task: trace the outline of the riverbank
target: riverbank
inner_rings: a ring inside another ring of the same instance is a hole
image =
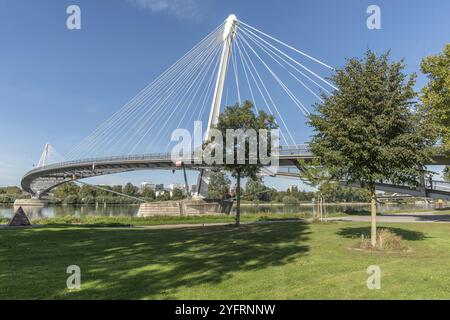
[[[131,227],[144,226],[200,224],[212,224],[216,223],[233,224],[235,221],[234,213],[229,215],[179,216],[167,216],[139,217],[126,215],[108,216],[99,216],[91,215],[77,216],[71,215],[40,218],[30,218],[31,224],[39,226],[58,226],[71,225],[91,227]],[[429,210],[410,212],[391,212],[382,214],[378,214],[380,221],[384,221],[382,217],[391,217],[388,221],[395,221],[402,222],[407,217],[411,217],[412,220],[423,221],[446,220],[450,219],[450,210]],[[241,222],[255,222],[293,220],[312,220],[311,214],[306,212],[292,213],[249,213],[241,215]],[[335,219],[352,220],[353,218],[357,221],[365,221],[371,217],[369,212],[363,215],[359,214],[351,214],[341,212],[328,215],[325,217],[331,220]],[[0,226],[5,225],[9,222],[9,218],[4,217],[0,217]],[[427,219],[421,219],[422,214]],[[397,216],[397,220],[393,219]]]

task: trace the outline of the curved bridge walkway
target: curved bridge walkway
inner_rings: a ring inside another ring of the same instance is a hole
[[[157,153],[155,154],[95,158],[64,162],[40,166],[32,170],[25,174],[21,182],[22,188],[33,196],[39,198],[58,185],[71,181],[110,174],[141,170],[178,170],[182,168],[178,166],[172,160],[170,153]],[[279,154],[279,167],[277,172],[271,172],[269,168],[262,171],[263,175],[294,178],[298,178],[299,171],[297,167],[298,159],[312,160],[313,156],[309,149],[308,145],[285,146],[281,146]],[[405,186],[399,186],[387,184],[377,184],[377,188],[384,191],[401,193],[421,197],[425,197],[445,199],[450,199],[450,184],[442,182],[434,182],[433,185],[426,188],[416,188]],[[212,167],[198,161],[201,164],[191,163],[184,164],[186,169],[195,170],[207,169]],[[450,159],[441,157],[435,159],[434,164],[450,164]]]

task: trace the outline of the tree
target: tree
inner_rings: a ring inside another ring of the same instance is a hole
[[[421,100],[425,111],[429,116],[430,123],[437,130],[438,138],[443,142],[443,151],[450,154],[450,43],[447,43],[442,53],[437,55],[433,55],[423,59],[421,65],[421,71],[428,76],[429,82],[422,90]],[[444,171],[444,177],[450,180],[449,167],[447,166]]]
[[[112,190],[112,187],[110,186],[104,185],[100,185],[101,189],[99,188],[97,188],[95,189],[96,193],[96,197],[108,197],[113,195],[114,194],[110,192],[107,190]]]
[[[167,192],[163,192],[165,193],[161,193],[156,197],[156,201],[169,201],[170,199],[170,194]]]
[[[363,59],[349,59],[344,68],[337,70],[331,79],[339,89],[329,96],[323,95],[323,102],[316,105],[318,113],[310,116],[309,122],[315,130],[311,145],[312,152],[319,157],[333,179],[344,180],[350,183],[357,182],[371,192],[371,244],[376,247],[376,198],[375,185],[378,180],[387,180],[393,183],[406,183],[417,185],[417,178],[424,175],[424,164],[430,157],[430,148],[433,142],[429,135],[420,127],[423,121],[414,100],[416,94],[413,89],[415,82],[415,75],[408,76],[403,73],[405,66],[403,61],[390,62],[388,53],[378,56],[368,49]]]
[[[156,197],[155,192],[153,189],[148,186],[145,186],[142,192],[142,198],[143,196],[146,200],[146,201],[150,202],[154,201]]]
[[[332,177],[327,170],[320,161],[320,160],[316,158],[308,163],[303,159],[298,160],[298,167],[300,170],[300,178],[310,185],[317,189],[316,195],[317,205],[317,213],[322,221],[322,213],[324,210],[323,206],[325,201],[324,197],[324,193],[329,193],[329,190],[339,184],[339,181],[332,181]]]
[[[78,185],[73,182],[67,182],[69,183],[65,183],[58,186],[53,193],[54,196],[60,199],[64,199],[70,195],[78,197],[77,196],[78,194],[80,189]]]
[[[213,172],[210,176],[208,188],[208,197],[209,199],[220,200],[225,199],[229,193],[231,182],[224,172],[218,171],[217,172]]]
[[[119,193],[123,193],[123,189],[122,185],[116,185],[112,187],[112,190],[115,192]],[[116,196],[116,194],[113,194],[113,196]]]
[[[287,195],[282,198],[282,202],[285,204],[298,204],[299,202],[299,200],[295,197],[291,195]]]
[[[444,169],[443,173],[444,175],[444,180],[448,182],[450,182],[450,166],[446,166]]]
[[[180,200],[184,199],[184,195],[182,190],[179,188],[174,188],[172,192],[172,200]]]
[[[16,186],[8,186],[4,188],[2,188],[4,192],[5,193],[9,195],[18,195],[22,194],[22,189]]]
[[[97,189],[94,188],[88,185],[82,185],[80,188],[79,193],[79,197],[83,199],[84,198],[88,197],[89,198],[95,198],[97,195]]]
[[[130,182],[126,184],[123,189],[123,193],[130,196],[134,196],[136,194],[136,190],[135,186],[131,183]]]
[[[250,178],[247,181],[245,192],[244,196],[246,200],[253,201],[262,201],[265,197],[265,192],[268,191],[266,187],[263,183],[261,178],[257,177],[256,179]]]
[[[79,203],[79,199],[77,195],[73,194],[71,194],[64,198],[64,204],[72,205],[75,204]]]
[[[214,128],[219,130],[222,134],[223,146],[227,146],[226,139],[227,130],[233,129],[236,130],[242,129],[245,133],[252,129],[256,131],[257,139],[256,143],[259,144],[262,140],[258,132],[259,128],[269,130],[278,128],[273,116],[269,115],[261,110],[257,116],[253,111],[253,103],[249,101],[245,101],[242,105],[228,106],[219,116],[218,123]],[[256,164],[251,164],[249,160],[250,148],[249,144],[251,143],[250,139],[245,139],[244,146],[240,146],[238,140],[234,139],[230,143],[233,149],[232,156],[234,160],[233,163],[227,163],[226,158],[226,154],[229,150],[223,152],[225,170],[229,171],[237,181],[236,192],[237,203],[236,204],[236,225],[240,226],[240,210],[241,188],[241,178],[244,177],[256,178],[256,176],[262,166],[259,155],[257,155]],[[243,164],[238,164],[238,159],[237,150],[241,147],[245,149],[245,160]],[[271,146],[271,136],[269,131],[268,138],[268,146]],[[269,157],[271,153],[270,147],[267,148]],[[207,144],[214,143],[214,141],[208,141]]]

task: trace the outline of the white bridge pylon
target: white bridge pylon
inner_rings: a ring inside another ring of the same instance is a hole
[[[223,46],[217,77],[209,119],[207,129],[205,136],[205,142],[209,139],[209,134],[211,127],[217,124],[220,112],[223,92],[225,80],[227,72],[229,60],[236,31],[238,21],[235,15],[231,14],[226,20],[223,33]]]
[[[53,163],[62,162],[64,161],[64,157],[56,151],[56,150],[53,146],[48,143],[46,143],[44,147],[44,150],[42,154],[36,167],[39,168]]]
[[[245,99],[252,101],[256,111],[263,111],[274,116],[280,128],[280,143],[284,145],[293,145],[305,142],[300,140],[298,127],[300,122],[305,123],[305,117],[309,115],[311,105],[322,100],[321,94],[329,94],[336,89],[334,85],[318,74],[325,72],[327,77],[334,68],[299,50],[240,20],[234,15],[230,15],[227,19],[204,38],[176,62],[71,150],[67,154],[67,160],[75,160],[108,156],[117,156],[168,152],[177,143],[170,140],[174,129],[184,129],[191,130],[195,120],[203,123],[204,140],[208,139],[211,126],[216,125],[221,109],[226,105],[232,105]],[[316,66],[324,69],[319,72],[314,70]]]

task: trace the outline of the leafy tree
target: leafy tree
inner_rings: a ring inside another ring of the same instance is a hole
[[[77,195],[73,194],[72,195],[68,195],[64,200],[64,204],[68,204],[71,205],[79,203],[79,199]]]
[[[135,186],[131,183],[130,182],[126,184],[123,189],[123,193],[130,196],[135,196],[136,192],[136,190]]]
[[[116,185],[112,187],[112,190],[119,193],[123,193],[123,187],[120,185]],[[114,194],[113,194],[113,196],[118,196]]]
[[[95,197],[91,195],[88,195],[82,198],[82,203],[87,205],[91,205],[96,203],[96,199]]]
[[[170,194],[166,192],[161,194],[160,194],[156,197],[156,201],[169,201],[170,199]]]
[[[258,129],[269,129],[268,142],[269,147],[271,141],[270,130],[277,128],[273,116],[269,115],[261,110],[257,116],[253,111],[253,103],[249,101],[245,101],[242,105],[229,106],[220,114],[216,128],[222,133],[223,139],[223,146],[226,146],[226,135],[227,129],[232,129],[237,130],[241,129],[245,131],[253,129],[257,134],[257,144],[259,145],[261,138],[258,133]],[[238,141],[232,141],[234,163],[227,163],[226,156],[227,151],[224,150],[224,166],[226,170],[231,172],[232,176],[237,179],[236,194],[237,201],[236,206],[236,225],[240,226],[240,210],[241,188],[241,178],[246,177],[255,178],[263,165],[260,161],[259,156],[255,164],[250,164],[249,157],[250,150],[249,145],[249,139],[245,140],[245,164],[238,164],[237,151],[240,147]],[[268,148],[268,155],[272,154],[270,148]],[[207,143],[214,143],[212,140]]]
[[[106,197],[113,196],[114,194],[110,192],[106,191],[108,190],[112,190],[112,187],[110,186],[104,185],[99,186],[103,189],[96,188],[98,189],[95,189],[96,195],[96,197]]]
[[[448,182],[450,182],[450,166],[446,166],[444,169],[444,180]]]
[[[179,188],[174,188],[172,192],[172,200],[180,200],[184,199],[184,195],[182,190]]]
[[[291,195],[292,196],[287,195],[282,198],[282,202],[285,204],[298,204],[299,202],[299,200],[295,197]]]
[[[18,195],[22,194],[22,189],[16,186],[9,186],[2,188],[3,192],[9,195]],[[2,193],[1,191],[0,193]]]
[[[251,201],[264,201],[262,200],[266,198],[265,192],[266,194],[267,189],[265,185],[263,183],[261,178],[259,177],[258,177],[254,179],[252,178],[248,178],[246,186],[244,196],[245,199]]]
[[[217,172],[213,172],[210,176],[208,188],[208,198],[218,200],[225,199],[229,193],[231,182],[230,180],[224,172],[218,171]]]
[[[87,197],[91,198],[95,198],[97,194],[97,189],[88,185],[82,185],[80,188],[79,193],[78,193],[80,198],[82,198],[82,199]]]
[[[65,199],[67,197],[71,195],[76,196],[78,195],[80,188],[76,183],[72,182],[68,182],[58,186],[53,193],[54,196],[61,199]]]
[[[148,186],[145,186],[142,192],[142,197],[143,197],[149,202],[154,201],[156,197],[155,192],[153,189]]]
[[[422,89],[421,101],[426,112],[428,113],[430,122],[436,129],[438,134],[438,138],[442,141],[444,152],[450,153],[450,43],[447,43],[441,54],[430,56],[422,60],[421,67],[421,71],[428,76],[429,80],[428,84]],[[446,166],[447,180],[450,177],[448,173],[450,169]]]
[[[316,105],[318,113],[310,116],[310,123],[314,128],[315,132],[311,145],[312,152],[319,157],[333,179],[345,180],[349,183],[357,182],[370,191],[372,200],[371,209],[371,244],[376,246],[376,200],[375,183],[379,180],[388,180],[394,183],[404,183],[417,184],[418,177],[423,176],[425,161],[429,159],[429,148],[432,144],[432,140],[420,127],[423,120],[420,113],[416,113],[414,99],[416,95],[413,89],[415,82],[415,75],[408,76],[403,73],[405,66],[403,61],[390,62],[388,53],[378,56],[368,49],[363,59],[354,58],[348,60],[345,67],[336,71],[332,78],[338,89],[332,96],[323,95],[323,103]]]
[[[264,194],[262,201],[276,201],[278,194],[278,193],[277,189],[273,188],[269,188]]]

